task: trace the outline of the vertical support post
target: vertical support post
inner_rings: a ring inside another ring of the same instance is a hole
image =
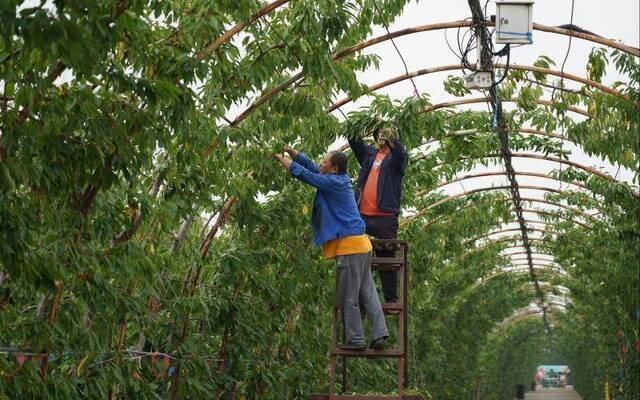
[[[406,355],[398,358],[398,365],[397,369],[398,373],[398,393],[401,397],[404,393],[404,373],[405,375],[404,367],[405,365],[404,360],[406,359]]]
[[[348,391],[347,384],[347,357],[343,355],[341,358],[342,364],[342,384],[341,389],[342,393],[344,393]],[[347,342],[346,341],[346,334],[343,329],[343,343]]]
[[[402,259],[401,266],[401,270],[398,271],[400,296],[399,297],[402,307],[402,309],[398,316],[398,337],[399,347],[403,355],[398,360],[398,389],[400,396],[404,393],[406,373],[407,350],[406,335],[406,263],[406,255],[405,246],[396,244],[392,246],[397,252],[398,256]]]
[[[338,316],[337,299],[337,290],[336,291],[336,296],[334,300],[334,304],[332,310],[331,346],[331,353],[329,367],[330,382],[329,393],[329,399],[332,399],[335,393],[336,373],[336,356],[332,354],[337,347]],[[336,278],[335,287],[337,288],[337,274]]]
[[[336,371],[336,358],[335,354],[330,356],[329,371],[330,378],[329,393],[329,400],[333,399],[334,393],[335,395]]]
[[[406,243],[402,246],[403,260],[403,291],[402,296],[403,300],[403,340],[404,362],[404,374],[403,381],[405,388],[408,384],[408,310],[408,279],[409,275],[408,252],[408,243]]]

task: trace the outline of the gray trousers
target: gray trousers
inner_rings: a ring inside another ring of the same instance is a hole
[[[336,296],[337,306],[342,316],[342,320],[347,343],[352,344],[365,344],[360,308],[359,304],[362,304],[370,321],[372,338],[373,340],[383,337],[388,337],[388,332],[380,301],[374,284],[370,267],[372,252],[340,256],[336,256],[337,277]]]

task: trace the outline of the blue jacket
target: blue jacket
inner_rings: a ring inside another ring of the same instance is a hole
[[[289,168],[290,173],[296,178],[305,183],[317,188],[312,213],[312,227],[315,245],[320,246],[327,241],[348,236],[361,235],[365,233],[365,224],[360,215],[354,199],[350,179],[347,174],[320,174],[319,167],[305,155],[300,152],[294,159]]]
[[[377,189],[377,205],[380,210],[393,213],[397,215],[400,211],[401,197],[401,188],[402,180],[408,161],[408,154],[399,140],[395,139],[394,141],[395,148],[390,148],[390,152],[380,165]],[[354,139],[349,139],[349,144],[361,167],[358,177],[355,195],[356,200],[359,205],[362,190],[366,183],[370,170],[378,152],[377,149],[364,143],[363,139],[358,137]]]

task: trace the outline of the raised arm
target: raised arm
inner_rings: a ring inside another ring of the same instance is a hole
[[[367,154],[370,150],[370,146],[365,143],[361,137],[358,136],[354,138],[348,138],[348,142],[360,166],[362,166]]]
[[[399,139],[393,139],[392,141],[388,142],[390,150],[392,156],[391,163],[393,169],[399,173],[403,175],[408,163],[408,154],[406,150],[402,144]]]
[[[331,174],[327,175],[320,175],[318,167],[302,153],[296,153],[295,158],[296,160],[293,161],[279,154],[273,154],[273,157],[288,171],[297,179],[318,189],[324,191],[331,190],[335,184],[335,179]],[[317,169],[318,169],[318,173],[308,169],[302,164],[297,161],[298,160],[304,162]],[[285,148],[288,153],[291,154],[289,150]]]
[[[319,166],[316,164],[305,154],[296,150],[289,146],[285,146],[284,149],[290,156],[295,162],[301,165],[310,171],[315,173],[319,173]]]
[[[306,168],[295,160],[289,165],[289,172],[297,179],[322,191],[328,191],[335,187],[335,176],[332,174],[321,175]]]

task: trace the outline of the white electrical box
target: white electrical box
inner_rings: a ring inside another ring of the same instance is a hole
[[[465,84],[468,89],[476,89],[480,90],[489,88],[493,85],[492,72],[485,72],[479,71],[481,72],[476,72],[471,74],[464,77]]]
[[[496,44],[532,44],[533,22],[532,15],[534,0],[496,0]]]

